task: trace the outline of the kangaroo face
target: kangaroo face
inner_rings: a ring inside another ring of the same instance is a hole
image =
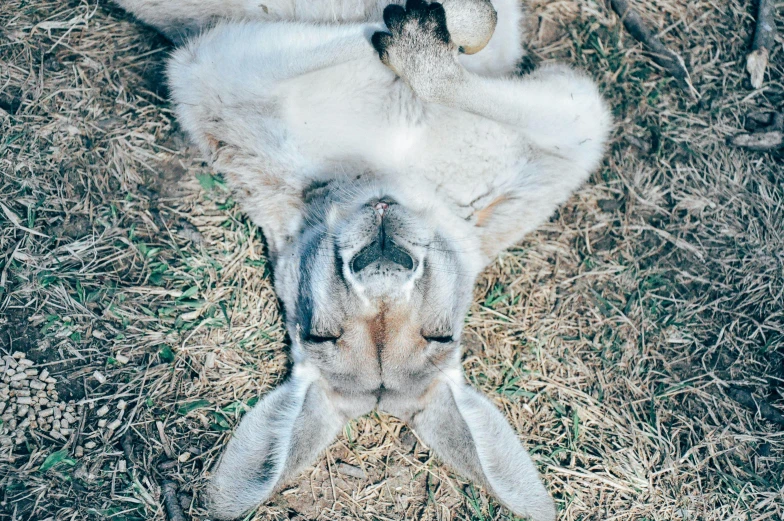
[[[473,275],[468,273],[455,239],[439,227],[427,210],[416,210],[379,189],[364,191],[351,197],[340,195],[351,191],[332,188],[328,192],[310,200],[305,228],[288,253],[279,257],[277,289],[283,297],[295,359],[307,360],[317,367],[334,392],[347,396],[366,395],[375,397],[376,404],[384,408],[389,399],[416,398],[424,393],[433,375],[447,367],[459,363],[459,342],[463,318],[470,304]]]

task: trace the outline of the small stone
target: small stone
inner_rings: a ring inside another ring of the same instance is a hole
[[[109,412],[109,407],[106,405],[101,406],[96,412],[96,415],[100,417],[104,416],[105,415]]]
[[[121,399],[118,403],[117,405],[117,409],[121,410],[121,411],[126,409],[127,405],[127,403],[125,400]]]
[[[90,441],[89,441],[85,443],[84,446],[86,449],[90,450],[96,447],[96,442]]]
[[[120,364],[124,365],[128,363],[130,359],[126,356],[118,353],[115,357],[115,358]]]
[[[54,413],[53,412],[54,416],[55,419],[59,419],[61,418],[63,414],[61,410],[58,408],[56,407],[53,409]]]
[[[191,457],[191,453],[187,451],[179,455],[178,460],[180,463],[184,463],[188,461]]]
[[[26,405],[22,405],[18,408],[17,412],[17,416],[22,417],[26,416],[30,408]]]
[[[25,369],[25,374],[31,377],[34,377],[38,375],[39,371],[37,369],[31,368]]]
[[[47,369],[43,369],[40,374],[39,377],[40,380],[46,381],[49,375],[49,371]]]
[[[95,380],[99,382],[99,384],[103,384],[106,382],[106,378],[101,372],[97,371],[95,371],[92,376]]]
[[[52,422],[52,428],[55,430],[60,430],[61,426],[61,421],[55,420],[54,420]]]
[[[35,364],[34,363],[32,360],[26,359],[22,359],[18,361],[20,367],[29,367]]]
[[[68,435],[72,434],[73,430],[74,429],[67,428],[63,428],[61,427],[59,431],[62,434],[67,436]]]
[[[17,372],[17,373],[11,376],[11,382],[16,382],[27,379],[27,377],[26,373],[22,372]]]
[[[50,391],[54,391],[56,387],[55,388],[55,384],[51,383],[48,383],[46,386],[46,390]],[[55,397],[58,395],[56,393],[52,393],[52,396]]]
[[[84,453],[84,447],[80,445],[76,447],[74,455],[75,455],[75,457],[79,458],[83,457]]]
[[[10,368],[8,369],[7,369],[5,373],[10,377],[16,375],[17,371],[14,369]]]
[[[38,390],[42,390],[46,389],[47,384],[36,379],[37,380],[32,380],[29,385],[32,389]]]
[[[21,389],[13,392],[14,395],[18,397],[30,397],[31,395],[31,391],[25,389]]]
[[[21,396],[17,397],[17,404],[26,406],[32,404],[32,398],[28,396]]]
[[[103,428],[106,426],[107,422],[107,420],[105,419],[100,419],[98,422],[98,426],[99,428]]]
[[[117,471],[123,473],[127,472],[127,466],[126,461],[123,459],[118,461],[117,466]]]
[[[41,410],[38,414],[39,417],[41,417],[45,418],[53,415],[54,412],[52,408],[46,408],[48,409]]]
[[[60,423],[61,429],[68,428],[70,427],[70,423],[66,420],[64,419],[60,419]]]
[[[76,422],[76,418],[69,412],[66,410],[62,415],[64,419],[65,419],[70,423],[74,423]]]
[[[120,419],[116,419],[108,425],[108,429],[113,430],[115,430],[121,426],[122,422]]]
[[[20,360],[25,358],[26,354],[20,351],[17,351],[12,354],[12,357],[17,360]]]

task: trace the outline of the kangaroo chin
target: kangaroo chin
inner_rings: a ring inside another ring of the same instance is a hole
[[[555,520],[555,506],[516,433],[490,401],[465,383],[460,364],[462,327],[476,276],[497,254],[545,221],[600,163],[611,124],[609,113],[592,80],[565,66],[547,66],[523,77],[511,75],[523,53],[520,27],[524,15],[517,0],[445,0],[443,4],[409,0],[405,6],[379,0],[220,0],[117,0],[123,7],[183,45],[173,54],[167,71],[179,122],[230,185],[247,215],[263,229],[274,268],[276,291],[284,307],[294,367],[288,381],[267,395],[243,418],[214,472],[208,495],[212,513],[219,518],[232,519],[265,502],[279,488],[318,457],[348,420],[377,408],[404,419],[446,464],[483,486],[515,513],[539,521]]]

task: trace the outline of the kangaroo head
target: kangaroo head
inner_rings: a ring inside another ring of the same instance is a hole
[[[403,191],[370,184],[366,186],[332,181],[306,190],[300,228],[275,255],[276,290],[283,303],[292,344],[293,371],[289,380],[267,396],[243,419],[216,470],[210,494],[213,512],[219,517],[234,518],[267,499],[275,489],[315,459],[348,420],[377,408],[406,420],[432,449],[456,470],[487,487],[513,511],[540,520],[554,519],[554,508],[534,466],[511,427],[489,401],[464,383],[460,363],[460,341],[463,319],[470,303],[473,283],[482,263],[477,241],[430,202],[427,206]]]

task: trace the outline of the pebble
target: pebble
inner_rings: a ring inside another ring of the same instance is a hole
[[[122,422],[120,419],[116,419],[108,425],[108,429],[113,430],[115,430],[121,426]]]
[[[127,364],[130,360],[129,357],[126,356],[122,354],[118,353],[119,354],[116,354],[115,358],[119,363],[123,365]]]
[[[23,372],[19,372],[11,376],[11,382],[19,382],[19,381],[27,379],[27,374]]]
[[[90,441],[89,441],[84,444],[84,448],[88,449],[88,450],[92,449],[96,447],[96,442]]]
[[[28,396],[19,396],[16,401],[18,405],[23,405],[27,406],[32,404],[32,398]]]
[[[22,405],[18,408],[17,412],[17,416],[21,417],[26,416],[30,408],[26,405]]]
[[[104,416],[105,415],[109,412],[109,407],[106,405],[101,406],[96,412],[96,415],[100,417]]]
[[[106,378],[101,372],[97,371],[95,371],[92,376],[95,380],[99,382],[99,384],[102,384],[106,382]]]
[[[105,419],[100,419],[98,422],[98,426],[99,428],[103,428],[106,426],[107,422],[107,420]]]
[[[32,380],[29,385],[31,389],[39,390],[43,390],[47,388],[47,384],[44,383],[39,380]]]
[[[79,458],[83,457],[84,453],[84,446],[83,448],[80,444],[79,446],[77,446],[74,453],[77,458]]]

